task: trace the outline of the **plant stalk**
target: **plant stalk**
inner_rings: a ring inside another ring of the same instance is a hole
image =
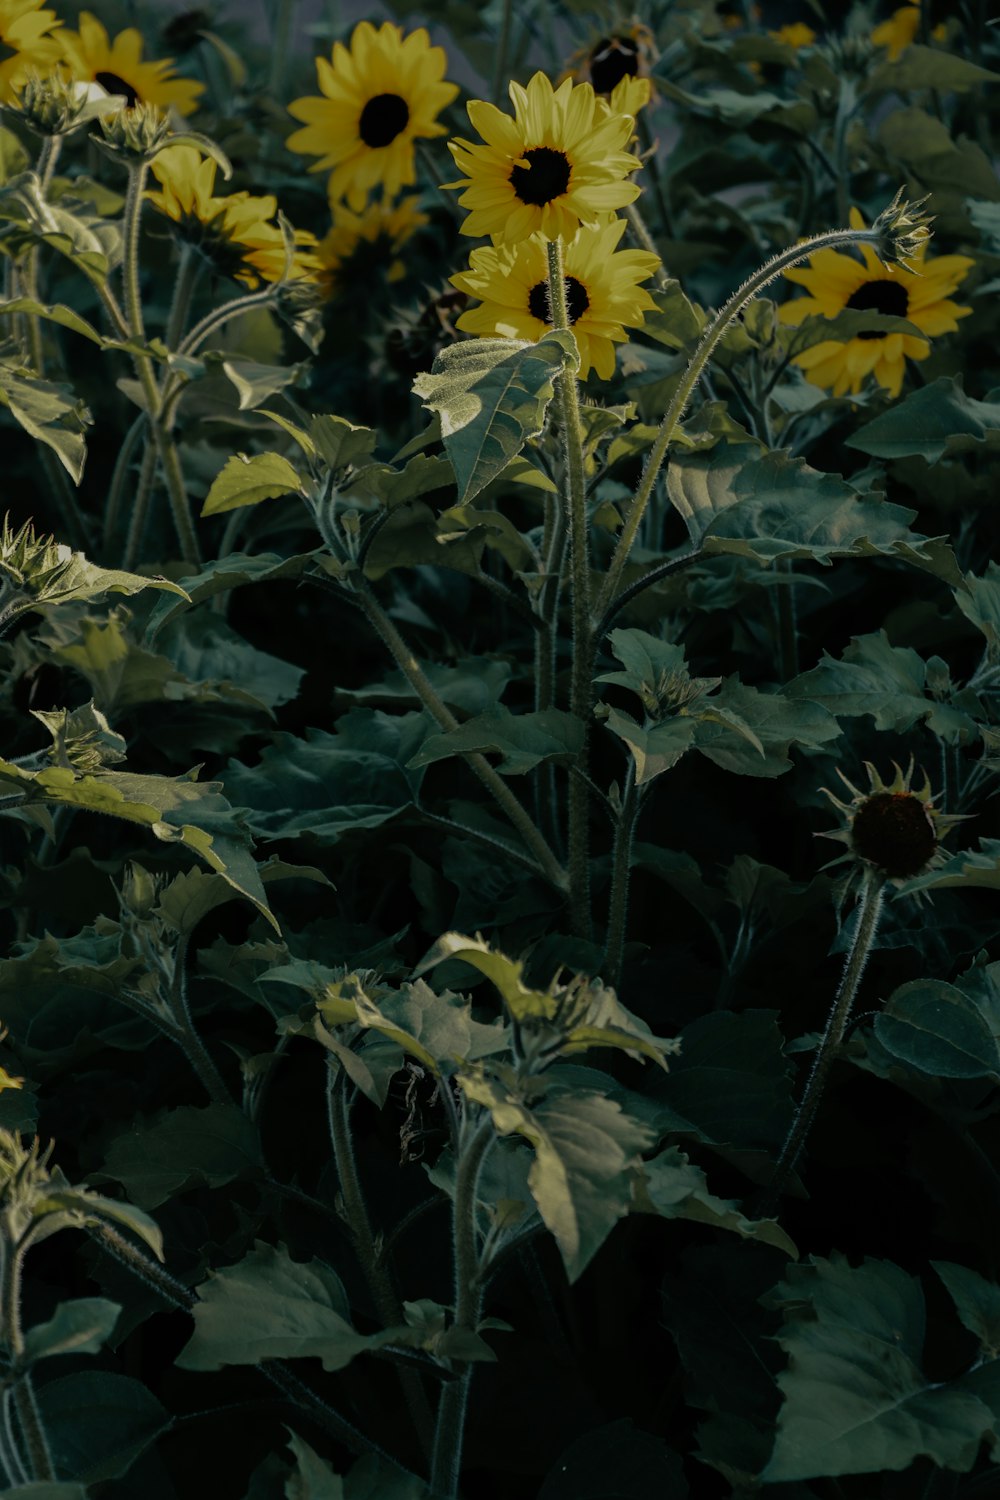
[[[617,988],[620,982],[627,923],[631,857],[638,814],[641,803],[641,794],[635,783],[635,762],[630,756],[615,832],[612,860],[612,874],[604,964],[604,978],[609,987]]]

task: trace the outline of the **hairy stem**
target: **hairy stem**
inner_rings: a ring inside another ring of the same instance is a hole
[[[21,1282],[24,1251],[20,1243],[14,1244],[4,1238],[2,1253],[2,1314],[4,1339],[11,1364],[16,1368],[11,1378],[14,1408],[27,1453],[29,1473],[33,1479],[42,1482],[55,1480],[55,1473],[47,1438],[38,1408],[30,1372],[19,1368],[24,1357],[25,1348],[21,1320]]]
[[[641,800],[635,781],[635,761],[630,758],[615,831],[612,861],[612,874],[604,964],[604,976],[607,984],[615,989],[619,985],[627,923],[631,857],[636,824]]]

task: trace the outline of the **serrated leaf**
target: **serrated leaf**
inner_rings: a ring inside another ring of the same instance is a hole
[[[275,451],[249,456],[237,454],[230,458],[212,484],[201,511],[203,518],[292,493],[303,493],[304,482],[289,461]]]
[[[785,1310],[786,1322],[778,1340],[789,1356],[789,1367],[778,1377],[784,1396],[773,1455],[762,1476],[766,1483],[905,1469],[918,1458],[928,1458],[940,1467],[965,1472],[974,1464],[982,1441],[993,1428],[992,1412],[956,1382],[931,1382],[921,1368],[925,1329],[925,1305],[919,1282],[890,1262],[868,1259],[856,1269],[838,1256],[791,1268],[770,1299]]]
[[[1000,1354],[1000,1286],[987,1280],[970,1268],[949,1262],[936,1260],[931,1263],[950,1295],[963,1325],[978,1338],[983,1357],[994,1361]]]
[[[519,1134],[530,1142],[536,1155],[529,1174],[529,1185],[540,1215],[557,1242],[570,1282],[578,1279],[617,1221],[628,1212],[631,1195],[631,1177],[642,1153],[656,1138],[648,1126],[624,1113],[617,1102],[599,1093],[567,1092],[554,1088],[531,1109],[483,1076],[458,1075],[465,1095],[488,1108],[500,1135]]]
[[[522,775],[544,762],[571,762],[578,754],[583,742],[583,726],[575,716],[562,710],[548,709],[515,715],[501,705],[492,710],[469,719],[455,729],[430,735],[408,763],[410,767],[422,767],[439,760],[466,753],[494,753],[500,756],[495,768],[503,775]]]
[[[535,344],[505,339],[472,339],[447,347],[436,357],[432,372],[418,376],[413,388],[428,409],[440,413],[442,439],[456,476],[459,504],[471,500],[519,454],[525,442],[541,433],[556,377],[564,369],[575,370],[580,362],[572,334],[551,330]]]
[[[644,1162],[636,1172],[633,1190],[633,1212],[656,1214],[669,1219],[684,1218],[734,1232],[744,1239],[755,1239],[780,1249],[793,1258],[797,1257],[796,1247],[776,1221],[771,1219],[752,1221],[739,1212],[735,1200],[722,1200],[709,1192],[704,1172],[696,1166],[676,1146],[671,1146]]]
[[[631,716],[613,708],[608,710],[604,719],[606,727],[630,748],[636,767],[636,786],[643,786],[673,767],[695,742],[698,725],[694,717],[676,716],[648,726],[640,726]]]
[[[373,452],[376,444],[376,434],[368,427],[356,425],[344,418],[334,415],[316,415],[311,418],[309,426],[309,436],[318,456],[332,472],[356,464]]]
[[[957,988],[941,981],[923,979],[904,984],[894,991],[883,1010],[876,1015],[873,1026],[876,1039],[892,1057],[925,1074],[942,1078],[990,1078],[1000,1083],[1000,1049],[997,1038],[978,1006]]]
[[[34,298],[21,296],[0,303],[0,316],[6,316],[22,313],[54,322],[82,335],[92,342],[102,346],[107,342],[94,326],[71,308],[63,304],[46,305]]]
[[[705,712],[699,716],[696,727],[695,748],[718,765],[737,774],[771,777],[782,775],[793,766],[788,753],[793,745],[809,749],[821,747],[839,736],[841,731],[835,717],[819,703],[797,700],[782,693],[766,693],[730,677],[723,683],[718,694],[704,701]]]
[[[408,1329],[387,1329],[371,1335],[360,1335],[347,1320],[347,1300],[339,1279],[330,1267],[318,1260],[293,1262],[285,1249],[258,1242],[253,1251],[237,1264],[214,1272],[198,1288],[199,1299],[194,1308],[195,1332],[176,1360],[180,1368],[190,1370],[215,1370],[227,1365],[253,1365],[272,1358],[318,1358],[327,1371],[341,1370],[360,1353],[407,1339]]]
[[[262,1166],[258,1134],[252,1122],[237,1107],[214,1103],[205,1108],[183,1106],[167,1111],[153,1121],[136,1120],[127,1130],[114,1138],[106,1154],[101,1176],[122,1182],[131,1198],[144,1209],[154,1209],[176,1193],[197,1185],[217,1187],[240,1178],[256,1176]]]

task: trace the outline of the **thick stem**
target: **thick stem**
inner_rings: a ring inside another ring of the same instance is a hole
[[[352,595],[435,721],[447,732],[458,729],[458,722],[437,694],[407,645],[363,578],[356,574],[352,581]],[[484,756],[470,751],[464,758],[496,801],[532,854],[542,874],[559,889],[566,890],[567,876],[550,848],[519,801]]]
[[[165,335],[165,343],[169,349],[175,350],[183,335],[190,311],[191,303],[201,264],[193,245],[185,242],[182,247]]]
[[[479,1122],[460,1153],[456,1171],[452,1216],[455,1300],[455,1327],[472,1331],[477,1327],[483,1296],[477,1235],[476,1210],[478,1180],[486,1153],[495,1136],[491,1116],[485,1115]],[[468,1398],[474,1366],[467,1363],[460,1375],[446,1385],[442,1392],[435,1435],[430,1488],[436,1500],[453,1500],[457,1496]]]
[[[12,1386],[14,1407],[27,1452],[29,1470],[32,1478],[40,1482],[51,1481],[56,1477],[47,1439],[35,1397],[31,1375],[27,1369],[14,1372]],[[2,1312],[4,1339],[11,1364],[18,1368],[24,1357],[24,1341],[21,1323],[21,1281],[24,1252],[22,1246],[4,1239],[2,1256]]]
[[[791,247],[775,256],[761,267],[737,289],[706,327],[683,375],[649,452],[641,479],[617,544],[598,604],[598,617],[603,616],[615,598],[623,571],[635,542],[642,520],[668,449],[691,396],[716,348],[730,325],[755,296],[790,267],[807,259],[821,249],[845,247],[860,243],[876,244],[881,236],[873,230],[847,228],[824,233]]]
[[[879,871],[873,869],[866,875],[859,902],[856,927],[841,982],[828,1018],[801,1101],[796,1111],[772,1178],[758,1207],[758,1217],[767,1217],[775,1205],[788,1178],[792,1173],[815,1118],[830,1070],[840,1047],[860,981],[876,935],[882,908],[884,877]]]
[[[564,369],[558,381],[560,395],[566,483],[566,510],[570,556],[571,588],[572,658],[570,708],[583,727],[583,740],[575,764],[583,776],[570,776],[568,791],[568,864],[571,916],[575,933],[585,938],[590,936],[589,824],[590,805],[587,783],[589,736],[591,711],[593,650],[590,621],[590,569],[583,434],[576,375]],[[547,241],[549,306],[552,325],[557,330],[570,331],[561,240]]]
[[[640,805],[640,796],[635,784],[635,762],[630,758],[616,827],[612,859],[612,874],[603,976],[610,987],[617,988],[620,982],[624,945],[626,935],[631,858],[636,824]]]
[[[171,1013],[178,1029],[178,1040],[194,1070],[213,1103],[233,1104],[232,1096],[193,1023],[188,1002],[186,964],[188,939],[180,939],[175,956],[173,979],[170,994]]]

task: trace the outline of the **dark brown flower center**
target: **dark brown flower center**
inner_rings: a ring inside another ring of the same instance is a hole
[[[116,74],[108,71],[100,71],[95,74],[95,81],[103,87],[108,94],[124,96],[127,108],[133,108],[141,101],[137,91],[126,81]]]
[[[590,81],[597,94],[610,94],[614,88],[623,78],[636,76],[639,68],[639,49],[631,37],[613,36],[599,40],[590,53],[589,66]]]
[[[563,152],[547,147],[536,147],[525,151],[524,156],[529,163],[527,167],[516,166],[512,169],[509,180],[517,197],[524,203],[535,206],[544,206],[565,193],[569,184],[571,172],[570,163]]]
[[[852,294],[845,305],[851,309],[871,311],[893,316],[906,317],[909,309],[909,299],[907,289],[899,281],[881,280],[867,281]],[[860,339],[868,340],[885,336],[876,332],[866,331],[854,336]]]
[[[375,96],[366,102],[361,113],[359,124],[359,134],[365,145],[371,148],[387,147],[405,128],[411,115],[405,99],[396,94],[386,93]]]
[[[578,279],[567,275],[564,279],[568,318],[571,325],[579,319],[590,305],[590,300],[586,289]],[[551,326],[553,322],[549,305],[548,284],[544,281],[536,284],[529,293],[529,311],[535,317]]]
[[[855,852],[891,877],[909,878],[918,874],[924,869],[937,848],[938,842],[933,820],[924,803],[912,793],[880,792],[864,799],[854,817],[851,830],[852,846]]]

